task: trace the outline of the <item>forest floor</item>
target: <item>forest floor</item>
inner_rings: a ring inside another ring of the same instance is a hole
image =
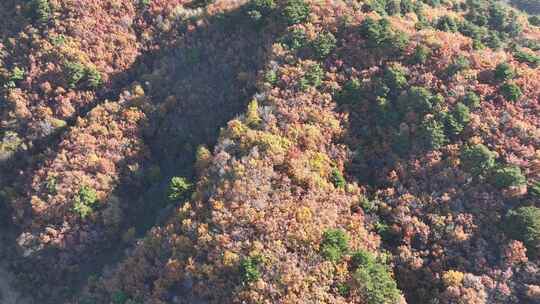
[[[0,302],[4,304],[31,304],[28,300],[23,298],[22,296],[13,289],[11,285],[13,278],[12,274],[9,273],[4,267],[4,265],[0,264]]]

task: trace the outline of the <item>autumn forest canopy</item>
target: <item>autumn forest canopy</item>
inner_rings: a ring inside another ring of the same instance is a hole
[[[540,2],[533,0],[1,0],[0,5],[0,304],[202,304],[227,303],[346,304],[540,304]]]

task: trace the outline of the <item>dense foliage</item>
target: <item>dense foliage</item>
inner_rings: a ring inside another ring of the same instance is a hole
[[[37,303],[326,303],[339,304],[452,303],[527,304],[540,302],[540,30],[535,1],[457,0],[366,0],[356,1],[264,0],[235,1],[119,0],[10,0],[0,1],[0,257],[0,302],[25,293]]]

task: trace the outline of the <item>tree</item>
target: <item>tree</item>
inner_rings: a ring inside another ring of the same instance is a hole
[[[346,181],[341,172],[337,168],[333,168],[332,170],[330,179],[333,184],[336,188],[344,188],[346,184]]]
[[[401,14],[406,14],[410,13],[414,11],[414,5],[412,1],[410,0],[401,0],[400,5]]]
[[[411,60],[413,64],[425,64],[431,55],[431,50],[427,47],[423,45],[418,45],[416,48]]]
[[[452,77],[453,76],[459,72],[469,68],[470,66],[470,61],[464,56],[458,56],[447,68],[446,73],[448,77]]]
[[[401,1],[399,0],[387,0],[386,6],[385,9],[389,16],[390,15],[399,15],[401,12]]]
[[[340,92],[336,96],[336,102],[339,104],[354,104],[359,101],[362,93],[362,87],[361,82],[357,79],[352,79],[345,84]]]
[[[470,120],[470,113],[469,108],[462,103],[458,103],[452,112],[448,113],[444,115],[445,123],[448,134],[455,136],[459,135],[463,130]]]
[[[374,11],[378,13],[378,14],[382,16],[386,15],[387,3],[387,1],[385,0],[368,0],[370,1],[366,1],[365,7],[370,11]]]
[[[299,84],[301,90],[306,90],[310,87],[317,87],[321,85],[324,76],[324,72],[320,64],[316,63],[313,63],[308,69],[305,73],[303,77],[300,79]]]
[[[536,257],[540,252],[540,208],[533,206],[529,206],[525,207],[520,207],[509,212],[504,223],[504,231],[512,238],[523,242],[532,258]]]
[[[463,103],[469,107],[471,109],[475,109],[479,107],[481,102],[481,100],[479,96],[476,93],[472,92],[467,92],[463,98]]]
[[[293,28],[284,38],[282,41],[289,49],[294,51],[297,50],[305,48],[308,44],[308,39],[304,29],[302,28]]]
[[[429,149],[438,149],[445,145],[448,141],[444,132],[444,125],[439,121],[433,117],[426,117],[420,126],[419,135],[420,140],[424,146]]]
[[[323,238],[321,244],[321,252],[325,259],[335,262],[337,262],[341,259],[343,255],[347,253],[348,249],[348,241],[349,239],[345,231],[338,229],[328,229],[323,234]]]
[[[458,22],[453,18],[447,15],[444,15],[438,19],[436,27],[438,30],[448,32],[457,32],[458,30]]]
[[[430,112],[438,102],[438,98],[435,97],[428,89],[421,87],[413,86],[409,88],[406,94],[399,97],[397,102],[399,111],[403,115],[410,111],[413,111],[419,115],[422,116]]]
[[[97,194],[95,190],[88,186],[82,186],[79,190],[77,194],[74,199],[73,209],[80,217],[84,219],[93,212],[93,209],[98,202]]]
[[[360,33],[366,40],[366,47],[371,48],[381,48],[391,55],[401,54],[404,49],[408,45],[409,39],[405,33],[397,31],[395,32],[392,28],[389,21],[385,18],[376,21],[368,17],[363,22],[360,26]]]
[[[384,81],[390,90],[390,95],[396,96],[404,89],[407,84],[407,79],[406,74],[407,74],[405,70],[402,66],[398,65],[393,65],[391,66],[387,66],[384,71]]]
[[[521,50],[516,50],[513,55],[519,62],[526,63],[533,67],[537,67],[540,63],[540,56],[537,55],[533,53]]]
[[[495,153],[489,150],[484,144],[478,144],[471,147],[467,146],[461,152],[460,159],[462,168],[466,171],[476,176],[483,174],[493,167],[495,164]]]
[[[532,25],[536,26],[540,26],[540,16],[536,15],[532,16],[531,15],[528,19],[529,23]]]
[[[321,32],[313,42],[312,45],[313,50],[317,59],[324,59],[335,49],[337,40],[331,32]]]
[[[49,0],[32,0],[31,2],[31,6],[33,13],[35,19],[41,23],[47,23],[50,19],[52,13],[52,9]]]
[[[496,66],[495,71],[495,79],[498,81],[505,81],[513,79],[515,76],[515,72],[513,68],[507,63],[501,63]]]
[[[249,127],[253,128],[257,128],[260,124],[262,121],[259,114],[258,109],[258,103],[256,99],[252,99],[252,101],[248,104],[248,108],[246,114],[246,123]]]
[[[275,10],[277,6],[275,0],[251,0],[247,6],[247,15],[255,22],[261,24],[261,22],[272,14]]]
[[[532,197],[536,199],[540,199],[540,180],[537,180],[536,182],[535,180],[529,188],[529,191],[528,191],[531,196]]]
[[[522,95],[522,92],[519,86],[514,83],[511,83],[507,82],[501,86],[500,91],[503,96],[509,101],[515,102],[515,101],[519,100]]]
[[[287,24],[291,25],[301,23],[307,21],[310,13],[311,9],[308,3],[303,0],[289,0],[286,4],[284,8],[282,13],[285,20]]]
[[[527,182],[525,177],[522,173],[520,168],[516,166],[502,166],[494,169],[490,178],[493,185],[498,188],[505,188],[515,186],[521,186],[526,184]]]
[[[353,268],[355,271],[353,275],[354,280],[358,285],[360,294],[366,299],[368,304],[395,304],[400,296],[400,292],[395,281],[392,276],[391,272],[386,265],[377,262],[375,257],[369,252],[362,250],[354,253],[352,258]]]
[[[188,182],[186,178],[182,177],[173,177],[170,182],[169,184],[168,193],[168,198],[172,201],[176,201],[183,198],[191,187],[192,187],[191,183]]]
[[[243,283],[249,283],[257,281],[261,277],[261,273],[259,269],[262,263],[262,259],[259,255],[254,257],[247,257],[243,259],[240,263],[240,275]]]

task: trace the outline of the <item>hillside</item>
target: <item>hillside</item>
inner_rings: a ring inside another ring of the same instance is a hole
[[[540,18],[534,1],[448,0],[379,0],[357,1],[262,0],[237,1],[121,0],[9,0],[0,2],[0,192],[0,272],[7,280],[0,281],[0,303],[13,304],[25,294],[29,303],[350,303],[371,304],[412,303],[540,303]]]

